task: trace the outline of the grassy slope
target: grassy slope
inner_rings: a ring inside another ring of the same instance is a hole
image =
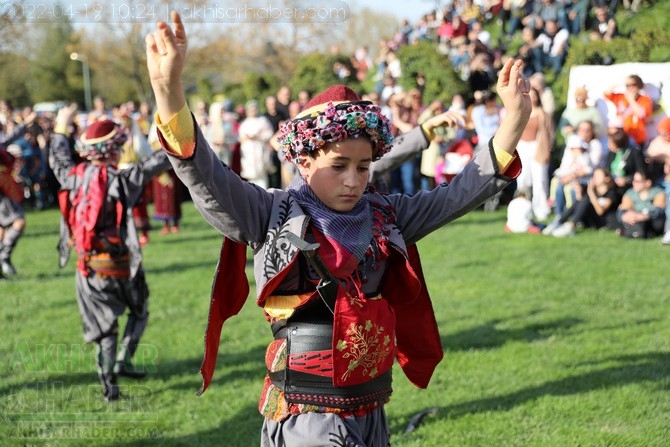
[[[395,446],[662,446],[668,438],[670,353],[668,305],[668,249],[653,241],[623,241],[611,233],[589,232],[570,239],[503,234],[504,211],[493,213],[476,211],[423,240],[420,246],[445,350],[445,360],[439,365],[428,390],[417,390],[396,370],[394,399],[387,408]],[[20,278],[0,283],[0,320],[4,329],[0,344],[0,445],[85,445],[132,445],[256,446],[262,420],[255,407],[264,372],[261,358],[271,334],[253,300],[225,326],[218,367],[211,387],[200,399],[193,396],[200,383],[198,374],[211,280],[221,240],[187,202],[182,234],[162,236],[155,232],[144,252],[151,297],[151,319],[139,353],[140,361],[153,370],[149,378],[140,382],[120,381],[127,398],[112,406],[101,403],[91,347],[82,343],[73,283],[73,261],[61,272],[56,267],[57,212],[29,213],[28,229],[13,257]],[[440,409],[409,436],[402,435],[411,415],[432,406]]]

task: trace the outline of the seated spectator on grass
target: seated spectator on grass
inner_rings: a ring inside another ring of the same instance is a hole
[[[590,0],[590,4],[592,9],[599,7],[605,7],[609,14],[613,16],[615,14],[619,4],[621,0]]]
[[[615,85],[606,90],[603,94],[604,98],[611,102],[613,105],[618,117],[623,121],[623,129],[635,142],[641,148],[646,148],[647,141],[646,123],[652,114],[653,108],[653,101],[650,96],[644,93],[644,84],[639,75],[630,75],[626,78],[623,86]]]
[[[574,92],[574,104],[566,106],[559,120],[558,127],[561,134],[566,138],[576,131],[578,124],[584,121],[590,121],[593,125],[595,134],[599,139],[604,133],[604,126],[602,117],[599,111],[594,105],[589,103],[588,96],[588,90],[584,87],[577,87]]]
[[[555,172],[550,186],[554,196],[554,211],[557,219],[560,219],[566,207],[566,198],[568,195],[567,189],[569,188],[569,195],[571,198],[571,203],[575,203],[580,200],[583,196],[584,189],[588,183],[593,172],[593,167],[588,153],[589,145],[582,138],[577,135],[571,135],[567,140],[560,166]]]
[[[642,151],[632,143],[627,133],[621,127],[611,128],[608,128],[608,136],[607,145],[608,151],[605,160],[605,168],[609,169],[615,182],[619,188],[622,195],[632,184],[633,174],[637,171],[645,171],[647,167]]]
[[[533,13],[526,19],[526,24],[531,26],[535,29],[539,31],[547,32],[547,26],[548,22],[556,22],[559,28],[567,30],[569,25],[565,7],[562,1],[554,0],[535,0],[533,7]]]
[[[666,217],[666,194],[662,188],[654,185],[645,170],[641,170],[634,173],[631,187],[625,192],[617,214],[621,226],[620,228],[622,236],[630,238],[650,238],[663,235]]]
[[[474,21],[484,21],[483,13],[481,7],[472,0],[462,0],[462,7],[460,13],[461,18],[468,26],[469,29]]]
[[[529,191],[524,189],[518,189],[515,193],[515,197],[510,201],[507,207],[507,220],[504,228],[507,233],[523,233],[540,234],[542,230],[542,225],[535,222],[530,197],[531,195]]]
[[[602,143],[595,134],[593,123],[586,119],[578,124],[576,133],[580,138],[587,143],[589,147],[587,151],[591,160],[591,163],[594,168],[603,166],[606,155]]]
[[[617,188],[609,172],[603,168],[596,168],[586,189],[586,193],[583,198],[565,210],[561,217],[543,230],[543,234],[548,234],[558,237],[574,236],[576,227],[615,230],[619,227],[617,217],[617,209],[621,201],[621,197],[617,191]]]
[[[665,245],[670,245],[670,117],[664,117],[657,126],[658,136],[651,141],[647,150],[647,155],[654,166],[663,166],[663,174],[659,180],[666,193],[666,218],[663,241],[661,242]]]
[[[608,42],[617,36],[617,24],[614,15],[609,13],[607,7],[603,6],[594,8],[594,16],[591,23],[589,36],[591,40],[602,40]]]
[[[569,32],[574,35],[578,35],[585,28],[589,7],[589,0],[565,0],[565,8],[567,16],[568,26]]]
[[[516,56],[524,62],[524,66],[523,70],[524,76],[529,77],[535,73],[543,71],[542,56],[541,50],[537,50],[541,47],[541,43],[538,39],[538,34],[530,25],[523,28],[521,33],[523,42],[519,48]]]
[[[503,3],[504,16],[508,17],[507,24],[505,31],[505,36],[510,40],[516,31],[522,29],[524,26],[524,19],[529,16],[532,11],[533,4],[533,0],[505,0]]]
[[[537,71],[544,71],[544,69],[550,69],[555,76],[559,74],[563,66],[568,53],[569,43],[569,33],[567,28],[559,26],[557,21],[550,20],[545,23],[544,31],[538,36],[537,41],[541,44],[533,50],[537,58],[541,63],[542,69]]]

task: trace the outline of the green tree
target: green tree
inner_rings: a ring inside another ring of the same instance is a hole
[[[400,83],[405,91],[416,86],[415,73],[422,73],[425,78],[424,104],[437,99],[446,102],[450,101],[453,96],[458,93],[470,96],[467,84],[462,80],[452,66],[447,58],[439,54],[434,43],[422,42],[415,45],[401,47],[397,53],[402,65],[402,74]]]
[[[331,54],[313,53],[303,57],[299,60],[298,65],[289,83],[289,85],[294,92],[303,89],[307,89],[314,92],[318,92],[326,89],[334,84],[344,84],[356,91],[360,90],[360,83],[356,80],[354,71],[349,60],[346,56],[339,54]],[[343,78],[338,77],[334,68],[338,64],[342,64],[350,74]]]
[[[28,83],[28,88],[32,102],[63,100],[75,100],[84,99],[83,90],[78,87],[84,83],[79,81],[82,75],[81,65],[71,60],[68,49],[74,42],[74,29],[67,16],[55,21],[43,24],[37,29],[38,35],[36,48],[31,57],[30,75]]]

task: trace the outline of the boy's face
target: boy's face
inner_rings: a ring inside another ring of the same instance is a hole
[[[349,138],[339,142],[327,143],[315,158],[306,157],[299,166],[300,173],[319,199],[327,206],[335,211],[344,212],[350,211],[360,199],[367,185],[370,165],[372,161],[372,144],[366,137]]]

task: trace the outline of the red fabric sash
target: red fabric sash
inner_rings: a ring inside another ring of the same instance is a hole
[[[88,180],[88,191],[85,191],[85,184],[79,187],[73,200],[69,201],[69,191],[61,190],[58,195],[59,205],[71,235],[74,237],[75,247],[78,257],[77,268],[87,276],[88,272],[85,263],[85,255],[92,249],[92,241],[95,234],[95,227],[107,193],[107,181],[108,177],[107,166],[103,165],[93,168],[95,170]],[[70,175],[75,175],[85,180],[86,169],[91,166],[86,163],[81,163],[71,170]]]
[[[12,175],[10,171],[4,172],[0,171],[0,194],[1,194],[9,198],[15,202],[20,204],[24,200],[24,196],[23,191],[21,187],[16,181]]]
[[[212,292],[208,320],[204,342],[205,348],[203,361],[200,370],[203,380],[200,390],[195,394],[199,396],[205,392],[212,379],[217,360],[222,327],[223,323],[229,318],[239,313],[249,293],[249,286],[245,272],[246,262],[246,245],[235,242],[225,237],[221,250],[220,258],[215,277]]]

